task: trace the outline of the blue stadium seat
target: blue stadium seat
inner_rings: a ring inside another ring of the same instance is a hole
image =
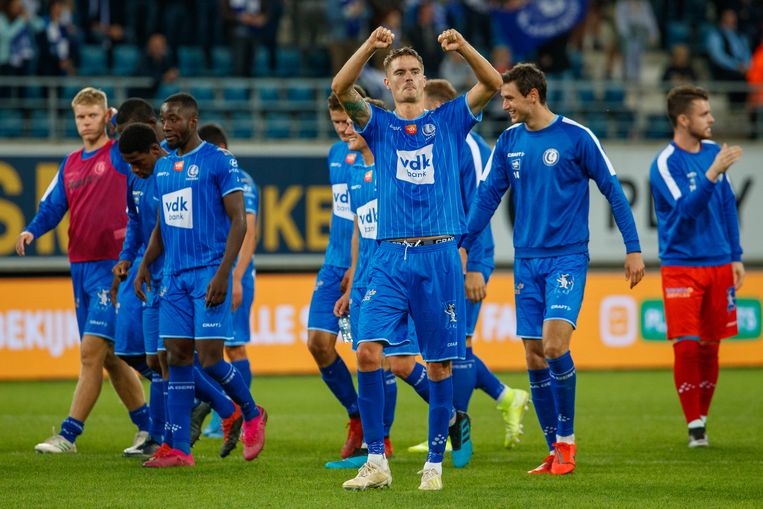
[[[173,83],[163,83],[159,85],[159,86],[155,95],[156,99],[162,100],[166,98],[171,95],[175,94],[181,91],[180,87]]]
[[[314,104],[315,98],[315,92],[313,87],[308,85],[290,84],[287,90],[287,98],[290,103],[297,105],[301,104],[306,105],[310,105]]]
[[[212,48],[212,67],[211,71],[214,76],[223,77],[232,76],[232,57],[230,48],[223,46],[216,46]]]
[[[625,109],[617,112],[614,115],[615,135],[619,138],[630,138],[635,129],[635,125],[636,121],[635,114],[633,111]]]
[[[292,48],[278,48],[277,53],[277,60],[276,75],[280,77],[290,77],[301,76],[300,61],[300,54],[298,49]]]
[[[31,115],[28,132],[29,136],[36,138],[47,138],[50,134],[50,127],[48,113],[47,111],[38,110],[34,110]]]
[[[249,92],[247,87],[243,86],[225,86],[223,90],[223,97],[227,104],[231,105],[239,103],[243,104],[249,101]]]
[[[596,101],[596,95],[595,90],[589,87],[585,86],[578,90],[578,97],[579,105],[583,108],[590,108]]]
[[[253,76],[258,77],[268,77],[273,75],[269,68],[268,63],[268,55],[266,51],[259,47],[254,59],[252,71]]]
[[[672,129],[666,115],[659,113],[661,114],[651,114],[647,116],[647,124],[644,130],[644,137],[650,139],[666,139],[671,137],[672,133]]]
[[[20,137],[23,135],[24,121],[23,114],[20,110],[12,109],[4,109],[0,111],[0,136],[10,138]]]
[[[77,130],[75,121],[73,116],[69,111],[63,118],[64,122],[64,138],[78,138],[79,136]]]
[[[265,116],[265,137],[272,139],[282,139],[290,137],[291,125],[292,123],[289,115],[280,113],[267,113]]]
[[[691,32],[689,24],[685,22],[673,21],[668,21],[666,28],[666,44],[667,48],[671,48],[677,44],[688,44],[690,40]]]
[[[114,48],[113,56],[112,74],[119,76],[133,76],[137,69],[140,58],[140,51],[137,46],[129,44],[122,45],[119,45]]]
[[[305,69],[305,75],[312,77],[323,77],[331,75],[330,57],[328,51],[324,48],[316,48],[308,51],[305,55],[305,60],[306,64]]]
[[[248,112],[234,112],[232,116],[232,137],[238,139],[249,139],[253,137],[254,129],[254,116]]]
[[[605,113],[593,112],[589,112],[586,117],[585,125],[599,138],[603,139],[608,137],[608,118]]]
[[[280,100],[278,88],[269,87],[265,86],[260,86],[262,87],[257,88],[257,92],[261,101],[264,103],[266,103]]]
[[[215,98],[214,93],[214,88],[209,85],[199,85],[191,88],[189,92],[202,106],[208,105],[213,102]]]
[[[181,76],[188,77],[200,76],[204,74],[205,70],[205,57],[202,48],[197,46],[180,46],[177,53],[178,59],[178,69]]]
[[[604,94],[604,99],[605,107],[617,110],[620,109],[624,106],[625,98],[625,89],[620,85],[611,84],[606,87]]]
[[[106,63],[106,54],[104,50],[101,46],[93,45],[85,45],[80,48],[80,62],[78,70],[78,74],[86,76],[103,75],[109,74]]]

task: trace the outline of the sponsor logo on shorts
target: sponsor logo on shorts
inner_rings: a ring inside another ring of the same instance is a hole
[[[558,162],[559,158],[559,153],[557,149],[553,148],[549,148],[544,152],[543,157],[543,161],[546,166],[554,166]]]
[[[517,157],[522,157],[526,154],[523,152],[509,152],[506,157],[508,158]]]
[[[369,289],[365,294],[362,300],[364,302],[372,300],[370,299],[378,292],[374,289]]]
[[[213,328],[220,327],[223,325],[219,322],[215,322],[211,323],[207,322],[203,322],[202,324],[202,328]]]
[[[683,288],[665,288],[665,295],[666,299],[683,298],[687,298],[691,297],[693,292],[693,288],[689,287]]]
[[[455,302],[447,302],[444,307],[444,312],[447,317],[446,326],[447,329],[452,329],[457,327],[458,320],[457,319],[456,309]]]
[[[458,346],[458,342],[448,342],[447,345],[447,347],[454,347]]]
[[[519,295],[524,287],[524,284],[520,282],[515,285],[515,287],[514,291],[515,295]]]
[[[92,325],[107,327],[108,325],[108,323],[104,321],[98,320],[88,320],[88,323]]]
[[[566,305],[559,304],[555,304],[550,306],[550,309],[554,310],[555,309],[559,309],[567,311],[571,311],[572,309],[570,306]]]

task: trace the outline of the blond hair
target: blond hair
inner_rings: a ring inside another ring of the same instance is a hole
[[[72,108],[78,105],[84,105],[89,106],[94,105],[101,106],[105,111],[108,106],[107,96],[102,90],[92,87],[86,87],[78,92],[73,99],[71,104]]]

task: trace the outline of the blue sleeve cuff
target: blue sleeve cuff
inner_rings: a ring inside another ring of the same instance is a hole
[[[626,249],[626,253],[629,254],[635,252],[641,252],[640,244],[641,243],[637,240],[633,241],[630,241],[625,243]]]
[[[468,235],[463,236],[460,247],[465,249],[468,252],[472,246],[475,240],[474,236],[470,234],[466,234]]]

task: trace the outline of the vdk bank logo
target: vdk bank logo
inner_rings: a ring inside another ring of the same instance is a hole
[[[189,229],[193,229],[192,202],[192,189],[188,187],[175,192],[166,194],[162,196],[162,206],[165,223],[170,226]]]
[[[397,179],[417,184],[434,184],[434,175],[435,169],[433,165],[433,143],[417,150],[409,151],[397,150]]]
[[[377,239],[377,223],[378,219],[377,208],[377,199],[374,199],[362,206],[358,207],[357,213],[358,221],[358,227],[361,237],[369,239]]]
[[[350,197],[348,185],[346,183],[332,184],[332,191],[333,213],[338,217],[352,221],[353,220],[353,216],[350,205]]]

